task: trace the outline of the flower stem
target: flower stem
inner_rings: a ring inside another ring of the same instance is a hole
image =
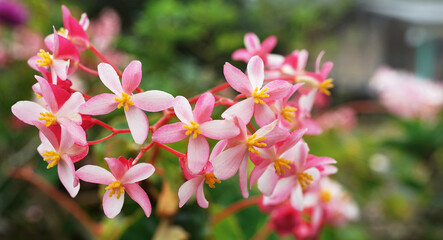
[[[259,196],[255,196],[247,199],[243,199],[232,204],[214,216],[211,221],[211,224],[214,225],[216,224],[225,218],[239,211],[251,206],[258,204],[260,198]]]
[[[176,156],[180,158],[181,157],[185,157],[186,155],[174,149],[170,148],[170,147],[165,145],[161,143],[155,142],[155,144],[170,152]]]
[[[90,68],[85,66],[86,65],[80,64],[78,65],[79,69],[80,69],[88,73],[98,76],[98,72]]]
[[[119,77],[122,77],[122,73],[121,72],[117,67],[110,63],[108,59],[101,54],[93,45],[90,45],[89,50],[92,52],[104,62],[111,65],[117,73]]]

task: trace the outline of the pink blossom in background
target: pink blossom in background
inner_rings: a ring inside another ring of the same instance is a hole
[[[354,109],[350,107],[345,106],[339,108],[335,110],[329,111],[324,113],[315,119],[315,120],[319,125],[323,131],[328,131],[334,129],[345,130],[349,130],[355,127],[357,120],[357,114]]]
[[[391,112],[402,118],[409,119],[413,118],[428,121],[433,121],[443,106],[443,84],[427,79],[417,77],[412,74],[402,71],[398,71],[387,67],[383,67],[378,69],[370,81],[370,86],[378,92],[381,103]]]

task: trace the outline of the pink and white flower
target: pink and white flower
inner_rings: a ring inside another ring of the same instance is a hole
[[[59,124],[65,128],[72,136],[75,140],[75,142],[82,145],[86,144],[86,134],[82,127],[80,126],[82,122],[82,118],[79,112],[79,107],[85,102],[81,93],[76,92],[71,95],[69,93],[57,86],[49,84],[48,81],[39,76],[35,76],[38,82],[42,96],[48,106],[44,107],[37,103],[29,101],[20,101],[13,105],[11,109],[14,115],[22,121],[33,126],[35,122],[42,123],[48,127],[57,124]]]
[[[170,143],[179,141],[190,135],[187,155],[188,168],[194,173],[200,172],[206,164],[209,154],[209,145],[205,137],[220,140],[232,138],[238,135],[240,131],[233,121],[227,120],[212,120],[211,117],[212,112],[215,102],[214,96],[210,93],[204,93],[198,99],[193,112],[187,99],[181,96],[177,96],[174,102],[174,112],[181,122],[167,125],[161,127],[155,131],[152,137],[154,141],[162,143]]]
[[[76,46],[79,51],[83,51],[90,47],[90,41],[86,31],[89,25],[89,20],[87,14],[85,13],[82,14],[80,20],[78,21],[74,18],[72,16],[69,10],[66,6],[62,5],[62,9],[64,29],[59,33],[63,35],[68,39]]]
[[[137,183],[148,178],[154,173],[155,169],[151,164],[145,163],[140,163],[132,166],[131,159],[130,160],[120,157],[119,159],[113,158],[105,158],[111,172],[101,167],[93,165],[86,165],[77,170],[77,177],[84,181],[93,183],[109,185],[105,188],[106,191],[103,197],[103,207],[105,215],[109,218],[113,218],[120,213],[124,202],[125,191],[129,196],[141,206],[146,216],[149,217],[151,213],[151,206],[149,198],[145,191]]]
[[[272,110],[268,105],[274,101],[285,97],[291,89],[291,84],[282,80],[275,80],[263,86],[264,80],[264,67],[262,59],[257,56],[252,57],[247,66],[248,75],[244,74],[242,71],[228,63],[225,64],[224,69],[224,74],[226,79],[230,86],[247,97],[246,99],[239,102],[227,109],[222,115],[223,118],[232,118],[236,116],[242,119],[243,122],[248,124],[253,114],[258,125],[263,126],[271,123],[274,119],[274,114]]]
[[[138,61],[132,61],[124,70],[121,84],[117,74],[113,67],[105,62],[98,65],[98,73],[103,84],[111,90],[114,94],[104,93],[93,97],[80,107],[80,113],[91,115],[102,115],[111,112],[117,108],[123,107],[130,131],[134,140],[137,144],[141,144],[147,139],[149,128],[149,124],[147,116],[142,110],[153,112],[161,111],[171,107],[174,99],[172,95],[162,91],[152,90],[136,94],[131,93],[139,86],[142,76],[141,63]]]

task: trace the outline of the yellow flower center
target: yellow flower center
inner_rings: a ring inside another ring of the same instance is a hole
[[[125,189],[123,185],[122,185],[120,181],[115,181],[109,185],[104,189],[107,190],[113,190],[109,192],[109,197],[111,197],[115,194],[117,195],[117,199],[119,199],[122,193],[123,195]]]
[[[298,181],[300,184],[303,190],[304,190],[311,184],[313,180],[312,176],[307,173],[303,172],[298,175]]]
[[[67,34],[66,30],[64,30],[66,29],[62,27],[56,32],[59,34],[63,36],[66,36]]]
[[[59,162],[60,158],[60,154],[54,151],[50,151],[46,150],[46,151],[41,154],[44,156],[44,161],[48,162],[47,170],[48,169],[53,167]]]
[[[247,140],[248,150],[249,151],[258,155],[260,155],[260,152],[255,149],[254,147],[265,147],[268,145],[265,143],[259,142],[262,141],[266,138],[263,136],[257,139],[257,135],[255,132],[253,135],[249,136]]]
[[[281,114],[283,117],[283,118],[292,123],[293,121],[292,117],[293,118],[295,117],[295,113],[293,112],[297,111],[297,108],[293,107],[286,107],[282,109]]]
[[[127,111],[128,111],[129,107],[130,106],[134,105],[134,103],[131,99],[131,96],[128,94],[124,92],[122,92],[121,95],[123,97],[119,98],[117,97],[113,98],[119,103],[117,107],[119,109],[124,106],[124,110]]]
[[[332,85],[333,80],[334,79],[330,78],[326,80],[321,83],[320,83],[319,87],[318,87],[320,91],[326,95],[330,96],[329,95],[331,94],[329,90],[330,89],[334,87],[333,83]]]
[[[205,183],[211,188],[215,188],[214,183],[221,183],[221,181],[216,178],[214,174],[215,173],[206,173],[205,176]]]
[[[265,102],[261,99],[269,97],[269,95],[265,93],[268,89],[269,88],[264,88],[260,91],[258,91],[259,88],[257,87],[253,90],[252,95],[254,98],[254,102],[258,104],[258,103],[263,104],[265,104]]]
[[[320,193],[320,200],[327,203],[328,202],[330,202],[332,198],[332,196],[330,192],[331,191],[326,190],[322,190]]]
[[[198,135],[199,134],[201,134],[201,130],[199,128],[199,124],[191,120],[190,123],[190,125],[183,125],[182,127],[188,130],[186,132],[185,134],[188,135],[193,134],[193,138],[195,139]]]
[[[52,125],[56,122],[56,118],[54,114],[51,112],[44,112],[40,113],[41,117],[38,117],[38,121],[39,120],[45,121],[45,125],[48,127]]]
[[[52,57],[51,56],[48,52],[46,52],[42,49],[40,49],[40,51],[37,55],[42,59],[38,59],[35,61],[39,64],[38,66],[40,67],[47,66],[51,65],[52,61]]]
[[[274,167],[277,174],[280,175],[285,174],[285,168],[289,170],[291,167],[287,164],[291,163],[290,161],[283,158],[279,158],[274,161]]]

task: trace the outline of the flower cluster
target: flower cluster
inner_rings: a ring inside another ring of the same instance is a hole
[[[43,104],[29,101],[19,101],[12,108],[13,114],[25,123],[36,126],[39,130],[42,143],[37,149],[50,168],[57,166],[60,181],[72,197],[76,196],[80,188],[80,180],[88,182],[107,185],[103,200],[104,214],[111,219],[121,211],[126,193],[141,206],[148,218],[151,213],[151,205],[146,191],[137,184],[154,174],[155,168],[151,163],[139,163],[144,153],[154,146],[162,148],[176,155],[186,181],[178,190],[180,208],[195,194],[199,206],[207,208],[209,204],[204,195],[204,184],[212,188],[238,173],[240,192],[245,199],[249,196],[249,189],[256,184],[262,195],[262,205],[273,209],[288,206],[300,215],[308,208],[326,212],[326,218],[354,218],[334,208],[344,200],[331,201],[335,187],[329,187],[325,177],[336,172],[335,160],[328,157],[320,157],[309,154],[308,144],[302,139],[305,134],[321,134],[321,126],[311,118],[311,111],[319,95],[330,95],[333,80],[327,77],[333,65],[330,61],[320,65],[323,52],[317,57],[315,72],[306,71],[308,52],[296,50],[286,57],[270,53],[278,40],[273,36],[261,43],[255,34],[249,32],[245,37],[245,49],[237,50],[233,55],[233,59],[247,62],[246,73],[227,62],[222,69],[227,82],[190,99],[157,90],[145,91],[139,87],[142,79],[142,63],[135,60],[129,63],[122,73],[103,56],[92,44],[86,31],[90,22],[84,13],[79,21],[72,17],[68,9],[62,6],[64,28],[63,28],[46,37],[45,41],[48,51],[42,50],[29,60],[29,65],[42,75],[35,77],[37,82],[33,87],[34,93],[43,100]],[[75,164],[86,156],[91,145],[106,141],[116,134],[130,133],[135,143],[140,145],[140,152],[135,158],[115,157],[110,156],[105,159],[111,171],[94,165],[86,165],[76,170]],[[97,76],[110,91],[92,96],[73,89],[69,78],[79,69]],[[91,116],[108,114],[113,111],[124,112],[129,129],[117,129]],[[88,49],[102,60],[96,71],[81,64],[80,54]],[[87,130],[95,124],[113,132],[101,140],[87,141]],[[187,145],[187,153],[181,153],[164,144],[185,141]],[[163,117],[151,126],[145,112],[163,112]],[[230,87],[239,93],[232,99],[218,95],[218,92]],[[213,108],[218,105],[226,106],[220,118],[213,119]],[[207,139],[218,140],[212,149]],[[248,165],[255,167],[248,175]],[[313,197],[318,202],[307,201]],[[331,196],[325,200],[328,190]],[[153,138],[147,139],[150,131]],[[175,118],[179,121],[168,123]]]

